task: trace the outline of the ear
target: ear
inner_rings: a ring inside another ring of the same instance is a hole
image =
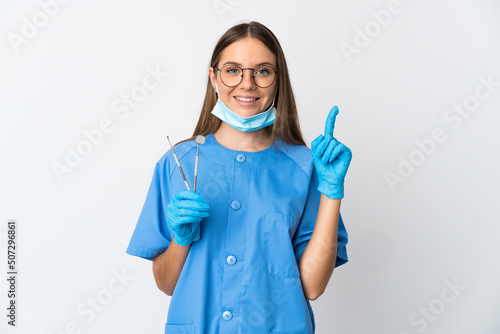
[[[215,90],[215,84],[216,80],[214,71],[213,67],[210,67],[209,70],[209,75],[213,89]]]

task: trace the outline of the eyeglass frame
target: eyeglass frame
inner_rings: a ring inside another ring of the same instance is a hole
[[[244,72],[242,71],[247,70],[252,70],[252,80],[255,85],[260,88],[267,88],[271,86],[276,81],[277,75],[275,75],[275,76],[272,83],[267,86],[263,87],[258,85],[255,81],[255,75],[253,75],[255,68],[241,68],[241,67],[237,65],[236,65],[229,64],[225,65],[220,69],[214,66],[212,66],[215,70],[220,72],[224,67],[231,66],[240,68],[242,73],[240,82],[234,86],[230,86],[225,83],[222,79],[222,74],[221,77],[221,81],[225,86],[230,87],[235,87],[242,83]],[[274,70],[275,74],[279,74],[279,71],[276,71],[274,67],[267,65],[269,67]]]

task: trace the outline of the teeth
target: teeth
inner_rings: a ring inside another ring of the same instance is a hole
[[[254,101],[258,98],[248,98],[236,97],[236,99],[241,101],[248,102]]]

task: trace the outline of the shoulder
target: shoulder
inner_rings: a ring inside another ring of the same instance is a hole
[[[289,143],[282,140],[278,138],[277,143],[280,150],[283,153],[301,169],[307,176],[309,178],[311,177],[313,170],[313,161],[311,151],[307,146]]]

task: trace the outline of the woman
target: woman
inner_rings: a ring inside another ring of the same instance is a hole
[[[347,233],[339,212],[344,180],[351,158],[351,151],[333,137],[334,120],[339,110],[334,106],[327,119],[325,133],[314,140],[309,151],[302,137],[284,55],[278,41],[272,32],[260,23],[251,22],[232,27],[218,41],[211,59],[206,94],[200,117],[192,138],[179,143],[174,148],[188,182],[193,185],[194,166],[197,146],[193,139],[200,134],[206,136],[206,141],[199,149],[199,166],[196,191],[186,190],[184,181],[170,149],[158,162],[146,200],[126,253],[153,261],[153,271],[157,287],[171,297],[165,333],[315,333],[314,315],[309,301],[318,298],[326,287],[334,268],[347,262]]]

